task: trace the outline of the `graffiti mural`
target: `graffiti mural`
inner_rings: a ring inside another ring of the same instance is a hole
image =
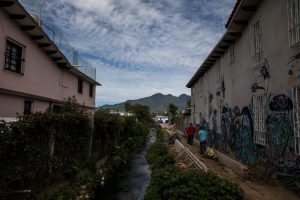
[[[258,157],[257,145],[252,141],[254,141],[253,136],[253,124],[251,115],[250,111],[248,107],[243,107],[242,111],[238,117],[233,121],[235,136],[235,142],[234,140],[236,158],[246,164],[251,165],[255,163],[257,161]]]
[[[215,148],[224,153],[245,164],[253,166],[259,165],[264,168],[264,173],[261,173],[262,178],[266,180],[270,177],[276,177],[282,184],[293,188],[300,191],[300,160],[299,156],[295,155],[294,150],[293,115],[293,102],[289,97],[283,94],[280,94],[270,97],[266,105],[267,117],[265,121],[267,132],[266,137],[266,145],[262,145],[254,143],[253,116],[251,105],[243,108],[241,110],[237,107],[231,108],[227,106],[222,106],[221,119],[221,127],[222,133],[217,133],[211,130],[211,143]]]
[[[293,104],[291,99],[285,95],[284,94],[280,94],[275,96],[274,96],[270,102],[269,107],[271,111],[291,111],[293,108]]]
[[[221,126],[222,130],[221,134],[216,133],[212,133],[213,135],[213,144],[216,148],[224,153],[228,154],[240,161],[246,164],[254,164],[257,159],[257,153],[256,146],[253,142],[253,124],[252,120],[251,113],[248,107],[244,107],[241,112],[237,106],[232,109],[228,108],[229,107],[224,106],[222,110]]]
[[[269,106],[270,110],[266,123],[269,137],[268,141],[269,145],[267,149],[268,153],[268,160],[269,174],[265,174],[268,176],[275,175],[281,183],[292,187],[294,185],[299,185],[300,171],[300,161],[298,157],[294,152],[294,142],[292,114],[293,104],[291,99],[287,96],[283,94],[280,94],[273,97],[270,102]]]

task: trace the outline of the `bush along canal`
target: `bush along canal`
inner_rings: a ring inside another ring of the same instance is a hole
[[[151,181],[144,198],[146,200],[175,200],[179,199],[190,200],[212,200],[216,199],[221,200],[240,200],[244,199],[244,192],[238,185],[220,178],[212,173],[203,173],[194,170],[182,169],[176,166],[174,158],[168,154],[168,150],[164,141],[164,134],[166,134],[162,129],[158,129],[156,142],[150,147],[146,156],[147,160],[151,167]]]
[[[145,192],[150,183],[151,172],[148,164],[145,158],[145,156],[150,145],[154,143],[156,139],[156,133],[155,129],[151,129],[149,133],[146,145],[142,148],[134,151],[129,155],[125,165],[122,166],[115,170],[111,176],[107,179],[102,187],[98,187],[95,192],[94,200],[122,200],[126,199],[135,200],[140,200],[144,199]]]

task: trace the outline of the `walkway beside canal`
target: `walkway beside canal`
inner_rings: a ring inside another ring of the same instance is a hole
[[[220,177],[226,179],[235,183],[239,184],[241,188],[245,191],[246,197],[247,200],[288,200],[286,199],[293,200],[300,199],[300,198],[296,196],[293,192],[286,189],[279,185],[275,180],[271,180],[267,182],[261,182],[257,180],[250,180],[249,178],[241,177],[234,173],[232,169],[226,167],[216,160],[208,159],[200,156],[199,149],[199,143],[194,143],[193,147],[188,147],[185,137],[181,131],[165,126],[165,127],[170,135],[175,133],[179,133],[178,134],[180,138],[180,142],[186,147],[198,158],[207,166],[209,171],[216,173]],[[169,152],[176,156],[176,149],[174,145],[168,145]],[[181,162],[179,159],[177,162]]]

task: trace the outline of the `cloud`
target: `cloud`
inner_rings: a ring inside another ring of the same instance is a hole
[[[84,0],[58,0],[54,1],[44,1],[42,16],[45,23],[58,27],[72,45],[90,62],[97,68],[97,81],[104,85],[97,88],[97,104],[120,102],[129,99],[141,98],[159,92],[166,94],[178,95],[191,92],[184,87],[219,39],[224,31],[225,20],[229,15],[234,4],[235,0],[160,0]],[[22,0],[21,2],[29,8],[34,8],[33,0]]]

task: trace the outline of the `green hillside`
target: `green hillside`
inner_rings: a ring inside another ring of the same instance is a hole
[[[170,103],[172,103],[176,105],[179,109],[183,109],[186,108],[187,102],[190,98],[190,96],[185,94],[183,94],[178,97],[174,96],[170,94],[166,95],[159,93],[153,95],[152,96],[134,100],[128,100],[124,102],[118,104],[110,105],[104,105],[99,108],[105,108],[114,110],[118,110],[122,112],[125,111],[124,105],[127,103],[134,104],[140,104],[147,105],[150,109],[151,112],[160,112],[160,113],[168,110],[168,107]]]

